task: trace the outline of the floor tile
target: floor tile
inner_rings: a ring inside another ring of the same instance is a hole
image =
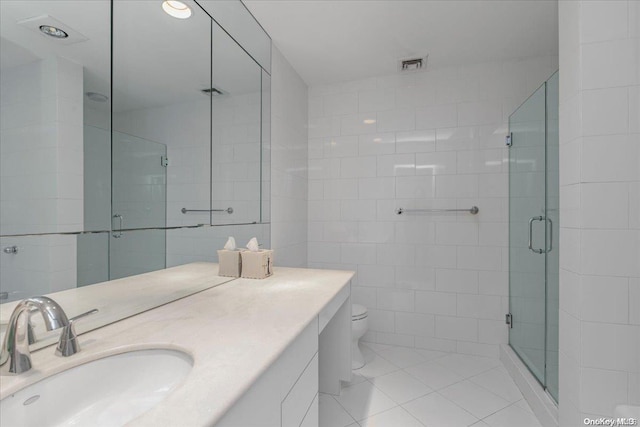
[[[333,397],[327,394],[321,393],[319,395],[319,427],[343,427],[353,423],[355,421]]]
[[[338,402],[356,421],[363,419],[392,408],[398,405],[389,397],[368,381],[342,389],[341,395],[334,397]]]
[[[439,393],[464,409],[480,419],[492,414],[510,405],[510,403],[487,390],[467,380],[457,383],[451,386],[440,390]]]
[[[489,427],[539,427],[538,421],[506,370],[499,360],[467,355],[370,343],[360,343],[367,365],[361,369],[353,371],[353,380],[349,383],[343,383],[341,396],[320,395],[320,427],[420,427],[425,426],[449,427],[462,426]]]
[[[394,348],[394,346],[385,344],[381,344],[368,342],[361,342],[360,344],[361,348],[363,345],[369,348],[375,352],[377,352],[388,349]]]
[[[341,381],[341,385],[343,388],[346,387],[353,385],[358,384],[362,382],[367,381],[367,378],[357,373],[358,371],[356,371],[358,370],[352,371],[352,376],[351,381],[347,382],[348,381]]]
[[[427,394],[433,391],[432,389],[414,377],[403,371],[398,371],[371,379],[371,382],[377,387],[399,404],[401,404]]]
[[[428,395],[417,399],[403,405],[404,408],[426,426],[431,427],[466,427],[478,421],[476,417],[466,411],[444,397],[437,393],[432,393]]]
[[[455,372],[465,378],[479,374],[501,365],[501,362],[497,359],[461,354],[449,354],[449,355],[436,359],[435,362]]]
[[[370,345],[359,343],[358,346],[360,350],[363,355],[365,360],[367,363],[372,360],[377,356],[377,352],[370,347]]]
[[[427,361],[427,359],[419,353],[412,349],[404,347],[397,347],[378,351],[378,354],[400,368],[404,368],[418,364]]]
[[[451,354],[451,353],[444,352],[440,351],[423,349],[415,349],[415,351],[419,353],[428,360],[432,360]]]
[[[406,372],[420,380],[432,389],[437,390],[446,387],[463,380],[461,376],[446,368],[432,361],[431,361],[420,364],[405,369]]]
[[[469,378],[470,381],[490,391],[504,399],[512,403],[521,400],[523,397],[520,391],[513,380],[506,371],[500,368],[495,368],[478,375]]]
[[[399,368],[392,363],[375,353],[374,353],[372,357],[370,358],[365,357],[366,363],[362,368],[352,371],[366,378],[372,378],[376,377],[392,372],[399,370]]]
[[[541,427],[541,425],[535,416],[531,413],[515,404],[514,404],[482,420],[491,427],[511,427],[515,426],[522,427]]]
[[[404,409],[400,407],[397,407],[361,421],[359,423],[361,427],[423,427],[425,426]]]
[[[523,409],[532,414],[533,414],[533,411],[527,401],[524,398],[514,404],[522,409]]]

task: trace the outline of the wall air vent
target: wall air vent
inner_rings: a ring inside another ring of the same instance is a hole
[[[214,87],[210,87],[212,88],[202,89],[201,92],[208,96],[217,96],[222,95],[225,93],[223,91]]]
[[[399,71],[412,71],[425,70],[427,61],[427,56],[423,56],[425,57],[411,58],[399,60]]]

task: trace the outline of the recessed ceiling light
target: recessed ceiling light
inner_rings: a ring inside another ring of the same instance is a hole
[[[64,31],[56,27],[48,25],[43,25],[39,26],[40,31],[46,35],[56,38],[60,39],[64,39],[68,37],[68,34]]]
[[[87,92],[86,95],[90,100],[97,102],[103,102],[101,103],[107,102],[109,98],[105,95],[99,93],[93,92]]]
[[[365,124],[372,124],[376,123],[376,120],[372,119],[366,119],[362,122]]]
[[[167,0],[162,3],[162,7],[165,12],[171,16],[180,19],[186,19],[190,17],[192,13],[191,9],[185,4],[179,1],[171,0]]]
[[[373,141],[378,143],[382,142],[382,139],[380,138],[374,138]]]

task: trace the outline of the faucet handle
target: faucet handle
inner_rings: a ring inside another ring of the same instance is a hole
[[[77,339],[77,335],[75,331],[75,322],[88,316],[97,313],[99,309],[93,309],[69,319],[69,324],[63,328],[55,353],[57,356],[68,357],[80,351],[80,345]]]

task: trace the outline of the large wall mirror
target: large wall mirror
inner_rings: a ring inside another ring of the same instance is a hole
[[[56,292],[161,269],[191,260],[216,260],[213,237],[227,236],[232,225],[239,234],[255,233],[253,226],[269,222],[270,40],[238,0],[236,7],[205,11],[196,1],[183,0],[191,12],[187,20],[168,15],[161,0],[34,0],[0,1],[0,303],[11,303],[31,296]],[[237,41],[248,40],[246,48]]]

